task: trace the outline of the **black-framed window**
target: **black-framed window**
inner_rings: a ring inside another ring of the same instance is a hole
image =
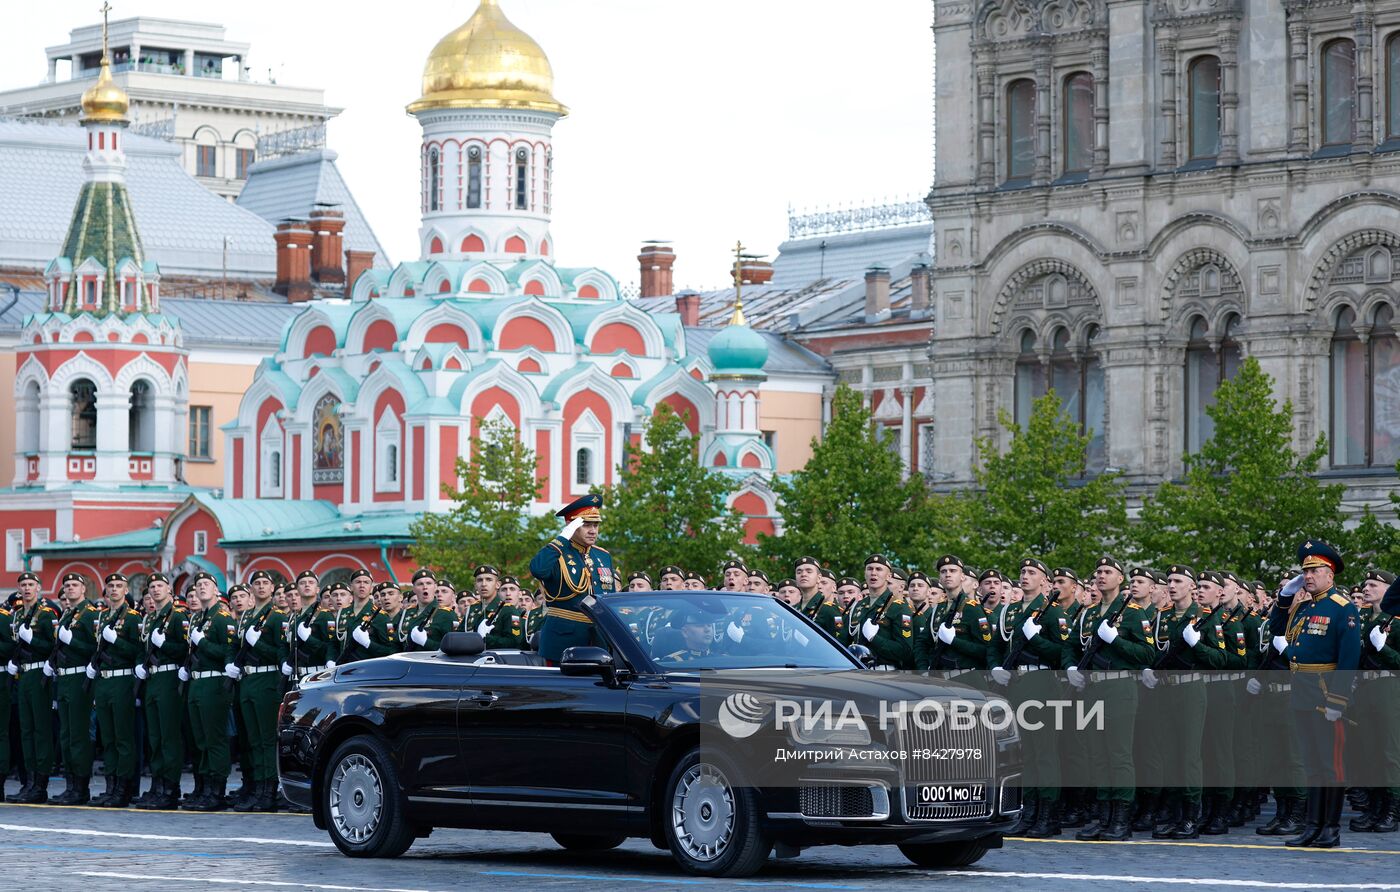
[[[1090,168],[1093,159],[1094,143],[1094,83],[1092,75],[1086,72],[1076,72],[1066,77],[1063,87],[1062,155],[1063,173],[1085,172]]]
[[[1029,424],[1034,402],[1052,388],[1061,401],[1062,411],[1077,422],[1081,432],[1090,435],[1084,472],[1088,475],[1099,473],[1106,467],[1105,414],[1105,376],[1096,346],[1101,329],[1092,324],[1085,332],[1084,343],[1075,349],[1068,328],[1059,327],[1051,334],[1051,348],[1045,360],[1038,354],[1036,334],[1029,330],[1022,332],[1016,364],[1014,391],[1014,421],[1023,429]]]
[[[515,209],[528,209],[528,173],[529,151],[524,148],[518,148],[515,154],[514,181]]]
[[[154,451],[154,419],[153,392],[150,384],[144,380],[138,380],[132,383],[129,393],[128,418],[128,447],[130,452],[150,453]]]
[[[471,146],[467,152],[467,207],[473,209],[481,207],[482,161],[480,146]]]
[[[1319,107],[1321,144],[1325,146],[1348,145],[1352,142],[1355,117],[1356,56],[1354,42],[1344,38],[1330,41],[1322,47],[1322,101]]]
[[[435,147],[429,150],[428,163],[428,210],[437,212],[440,208],[441,157],[438,149]]]
[[[1028,180],[1033,175],[1035,152],[1034,142],[1035,94],[1035,83],[1028,79],[1020,79],[1008,84],[1006,96],[1006,178],[1008,182]]]
[[[197,176],[212,177],[217,176],[216,156],[218,147],[212,146],[196,145],[197,155]]]
[[[188,432],[189,436],[188,457],[207,459],[212,457],[211,450],[211,436],[212,406],[191,406],[189,410],[189,421]]]
[[[1383,303],[1373,311],[1365,326],[1359,325],[1355,310],[1345,306],[1336,313],[1331,354],[1331,428],[1332,466],[1337,467],[1393,467],[1400,458],[1400,339],[1397,335],[1394,307]]]
[[[237,179],[247,179],[249,170],[255,159],[255,150],[250,148],[237,148],[235,157],[236,163],[236,173],[235,175]]]
[[[1387,138],[1400,139],[1400,32],[1396,32],[1386,42],[1386,104]]]
[[[1197,316],[1191,320],[1185,360],[1185,417],[1186,452],[1197,453],[1214,432],[1214,423],[1205,410],[1214,403],[1215,393],[1220,384],[1234,377],[1242,362],[1240,346],[1236,338],[1240,321],[1237,315],[1231,314],[1223,322],[1217,343],[1211,343],[1214,339],[1205,317]]]
[[[75,381],[70,385],[71,431],[70,445],[72,450],[94,450],[96,445],[97,410],[96,405],[96,386],[90,379],[83,378]]]
[[[1220,69],[1218,57],[1207,55],[1194,58],[1188,68],[1188,158],[1193,161],[1217,158],[1220,150]]]

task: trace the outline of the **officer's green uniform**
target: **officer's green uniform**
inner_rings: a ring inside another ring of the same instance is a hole
[[[1209,622],[1206,631],[1216,630],[1219,638],[1201,642],[1201,646],[1215,643],[1224,660],[1218,670],[1207,678],[1207,721],[1212,733],[1206,738],[1211,742],[1202,753],[1206,773],[1204,794],[1207,798],[1202,831],[1208,835],[1220,835],[1228,831],[1227,812],[1235,791],[1235,765],[1238,754],[1234,733],[1238,724],[1237,691],[1242,685],[1241,674],[1247,667],[1247,650],[1244,627],[1239,619],[1243,612],[1231,606],[1220,611],[1218,624]]]
[[[288,660],[293,666],[295,674],[300,678],[310,673],[324,669],[332,654],[340,649],[336,635],[336,614],[320,607],[319,602],[315,602],[299,611],[285,624],[289,655],[294,655],[295,659]],[[303,627],[310,629],[305,639],[300,636]]]
[[[525,637],[527,642],[532,643],[537,649],[538,641],[537,637],[545,616],[545,610],[539,607],[528,609],[524,612]],[[647,610],[642,622],[643,630],[650,621],[656,610]]]
[[[515,649],[523,647],[525,639],[525,629],[521,614],[498,594],[489,601],[482,601],[470,607],[464,621],[463,627],[465,631],[476,632],[484,621],[490,629],[483,636],[487,649]]]
[[[255,785],[263,785],[253,792],[275,807],[274,795],[277,777],[276,764],[276,721],[282,693],[281,664],[283,660],[282,647],[286,614],[268,602],[243,612],[237,627],[237,643],[246,644],[248,631],[261,630],[256,642],[243,649],[244,659],[237,691],[239,712],[244,722],[248,740],[247,764],[242,765]]]
[[[140,615],[122,600],[115,600],[109,609],[100,615],[100,628],[114,630],[118,640],[104,644],[94,688],[94,700],[99,736],[103,745],[104,771],[109,780],[109,794],[117,801],[106,803],[123,805],[128,801],[136,783],[138,762],[135,744],[135,682],[134,669],[142,653]]]
[[[90,729],[93,705],[93,698],[86,673],[97,647],[98,610],[89,600],[83,599],[74,607],[64,611],[54,632],[56,637],[59,629],[67,628],[73,634],[70,643],[57,643],[55,698],[58,710],[60,751],[66,774],[76,783],[85,787],[92,774],[94,758],[94,747]],[[79,805],[87,802],[85,795]]]
[[[0,793],[3,793],[4,782],[11,766],[10,731],[11,685],[8,677],[0,675],[0,717],[4,717],[0,722]],[[0,666],[5,665],[14,658],[16,643],[12,626],[12,612],[0,605]]]
[[[965,595],[961,607],[954,611],[955,597],[934,617],[932,609],[927,612],[922,631],[916,630],[915,637],[916,668],[943,671],[972,670],[985,668],[989,648],[993,643],[993,630],[989,616],[975,595]],[[940,626],[950,623],[956,634],[952,643],[944,646],[937,636]]]
[[[540,584],[546,595],[546,615],[540,630],[537,649],[546,662],[557,663],[567,647],[592,645],[596,640],[592,619],[584,610],[598,594],[614,591],[616,583],[611,554],[596,545],[583,551],[561,535],[546,543],[532,559],[529,567],[531,574]],[[574,520],[601,521],[602,496],[590,493],[555,513],[570,523]]]
[[[374,612],[371,618],[368,630],[370,638],[370,645],[365,650],[365,659],[385,656],[399,652],[399,640],[397,634],[397,625],[398,615],[391,616],[382,609]]]
[[[864,645],[870,649],[878,666],[907,670],[914,668],[913,634],[913,613],[905,599],[894,595],[892,590],[886,589],[878,593],[872,592],[856,603],[848,635],[849,643]],[[868,620],[879,626],[873,638],[866,638],[864,626]]]
[[[1097,800],[1095,788],[1086,785],[1085,778],[1090,775],[1092,758],[1097,746],[1093,738],[1098,735],[1097,731],[1072,727],[1066,729],[1061,752],[1061,762],[1064,775],[1070,780],[1062,785],[1061,797],[1067,826],[1077,826],[1086,820],[1090,821],[1087,831],[1096,830]],[[1079,610],[1070,621],[1070,632],[1065,668],[1078,665],[1098,625],[1107,616],[1108,606],[1096,592],[1097,602],[1079,606]],[[1070,685],[1063,688],[1070,699],[1083,702],[1092,698],[1088,691],[1079,691]]]
[[[227,807],[223,800],[224,789],[230,770],[228,722],[232,698],[225,684],[225,666],[235,655],[236,630],[234,617],[223,603],[217,601],[212,607],[195,614],[190,623],[190,644],[192,652],[189,672],[188,705],[191,733],[195,749],[194,772],[203,779],[212,797],[205,802],[217,801],[208,810]]]
[[[340,649],[335,661],[338,665],[369,658],[369,653],[351,636],[355,629],[363,626],[368,629],[373,620],[367,620],[370,614],[379,612],[371,596],[359,609],[352,603],[339,611],[336,620],[336,635],[340,642]]]
[[[31,785],[37,784],[40,792],[44,793],[53,770],[53,737],[52,732],[53,686],[42,670],[54,648],[58,613],[40,597],[30,608],[21,607],[11,619],[16,645],[13,661],[18,669],[16,691],[19,713],[21,754]],[[28,628],[32,634],[31,640],[25,643],[20,634],[20,628]],[[17,801],[23,798],[23,791],[11,800]]]
[[[142,659],[149,662],[143,696],[147,749],[152,780],[162,780],[172,788],[178,788],[184,761],[184,740],[182,724],[186,707],[185,698],[181,696],[178,671],[188,657],[190,620],[189,614],[171,600],[148,616],[141,624]],[[149,639],[157,628],[165,638],[159,648]]]
[[[844,618],[839,607],[826,601],[819,588],[809,596],[805,596],[798,609],[817,625],[838,641],[845,641],[845,627]]]
[[[1353,702],[1357,712],[1368,726],[1364,733],[1350,734],[1348,738],[1364,741],[1358,757],[1374,767],[1369,773],[1384,785],[1371,787],[1366,814],[1350,821],[1350,829],[1359,832],[1394,832],[1400,817],[1400,711],[1394,707],[1400,700],[1400,624],[1393,623],[1391,615],[1376,609],[1364,621],[1361,637],[1360,667]],[[1383,646],[1378,650],[1371,639],[1373,630],[1378,630]]]

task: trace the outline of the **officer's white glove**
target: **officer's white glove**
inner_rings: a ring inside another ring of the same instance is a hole
[[[203,632],[198,627],[190,630],[190,640],[194,643],[196,647],[201,643],[205,636]]]
[[[148,678],[148,674],[144,666],[144,665],[138,663],[134,668],[134,674],[138,680],[145,680]]]
[[[1377,651],[1383,650],[1386,645],[1387,637],[1381,626],[1377,625],[1372,628],[1368,637],[1373,648]]]
[[[1252,695],[1257,695],[1262,691],[1262,686],[1258,678],[1251,678],[1247,680],[1246,688],[1248,693]]]
[[[862,625],[861,630],[864,637],[868,640],[872,640],[877,636],[879,629],[878,624],[872,620],[866,619]]]
[[[281,665],[281,673],[285,676],[290,677],[292,673],[292,667],[288,662],[284,661]]]
[[[1042,625],[1035,623],[1035,618],[1033,615],[1027,617],[1020,630],[1028,641],[1034,638],[1042,631]]]
[[[572,537],[582,525],[584,521],[582,517],[578,517],[566,524],[560,535],[567,541],[572,539]]]
[[[42,667],[43,674],[47,677],[54,677],[56,673],[51,663],[45,662]]]
[[[1007,685],[1012,675],[1011,671],[1001,667],[993,667],[990,671],[992,677],[995,682],[1000,685]]]
[[[326,666],[328,669],[336,667],[337,663],[333,660],[327,660]]]
[[[96,679],[97,675],[97,671],[93,665],[89,664],[85,669],[85,674],[88,679]]]
[[[308,640],[312,632],[311,627],[306,623],[302,623],[297,626],[297,635],[300,640],[304,642]]]
[[[1076,666],[1071,666],[1067,668],[1067,676],[1070,683],[1076,690],[1082,690],[1086,687],[1087,680],[1084,674]]]
[[[1150,690],[1155,688],[1160,683],[1152,669],[1148,668],[1142,671],[1141,680],[1144,685]]]
[[[428,638],[426,630],[420,627],[411,630],[409,637],[417,646],[424,646]]]
[[[1299,574],[1290,580],[1281,588],[1281,596],[1290,596],[1294,595],[1303,587],[1304,579],[1302,574]]]
[[[1340,720],[1343,714],[1341,710],[1328,707],[1324,709],[1324,716],[1328,722],[1336,722]]]
[[[370,646],[370,636],[367,630],[362,627],[357,627],[352,633],[352,637],[355,642],[366,648]]]
[[[1099,625],[1097,629],[1097,634],[1099,638],[1107,644],[1112,644],[1119,636],[1119,631],[1106,620],[1103,620]]]
[[[118,636],[114,626],[107,626],[103,628],[101,638],[109,644],[116,642]]]
[[[244,639],[249,646],[256,646],[262,634],[260,630],[255,628],[250,628],[245,632]]]
[[[190,682],[190,677],[188,672],[182,665],[177,672],[177,676],[180,682],[185,683]]]
[[[19,638],[26,643],[30,643],[32,641],[33,633],[31,627],[28,625],[21,625],[17,633]]]
[[[810,639],[799,630],[793,629],[793,637],[798,643],[800,645],[804,647],[808,645]]]
[[[13,661],[9,661],[6,666],[6,671],[13,676],[17,676],[19,671],[18,665]]]
[[[946,645],[951,645],[956,637],[956,628],[950,624],[945,623],[938,626],[936,636],[939,641]]]
[[[729,639],[735,643],[741,643],[744,637],[744,630],[731,621],[728,625],[726,630],[726,634]]]
[[[1286,650],[1288,646],[1288,639],[1284,636],[1275,636],[1272,640],[1272,646],[1278,653],[1283,654]]]
[[[1182,633],[1182,637],[1184,641],[1188,646],[1193,648],[1198,644],[1201,639],[1201,634],[1192,625],[1188,624],[1183,627]]]
[[[239,679],[242,673],[239,667],[233,663],[227,663],[224,668],[224,674],[229,678],[235,681]]]
[[[164,633],[160,628],[156,628],[151,632],[150,639],[152,644],[158,649],[163,647],[166,641],[166,637]]]
[[[57,638],[65,645],[70,644],[73,636],[71,629],[64,627],[60,627],[57,633]]]

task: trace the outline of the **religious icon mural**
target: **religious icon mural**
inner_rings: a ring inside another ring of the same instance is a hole
[[[341,402],[329,393],[317,402],[313,416],[313,483],[338,483],[343,481],[343,428],[339,411]]]

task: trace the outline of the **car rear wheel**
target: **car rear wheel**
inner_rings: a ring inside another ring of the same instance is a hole
[[[622,835],[598,835],[563,833],[551,833],[552,838],[563,848],[573,851],[602,851],[616,848],[624,842],[626,837]]]
[[[920,844],[904,844],[899,846],[900,851],[912,862],[921,867],[937,869],[956,868],[968,866],[980,860],[991,847],[985,843],[977,840],[972,841]]]
[[[416,835],[415,829],[406,819],[403,799],[395,765],[383,744],[371,736],[356,736],[340,745],[329,760],[322,789],[327,828],[334,844],[347,856],[391,858],[399,856],[408,849]]]
[[[702,753],[697,749],[690,752],[676,765],[666,786],[661,817],[664,835],[674,859],[686,872],[700,876],[735,877],[751,876],[764,865],[773,843],[762,833],[759,823],[756,790],[735,786],[729,779],[737,774],[726,760],[714,753]]]

